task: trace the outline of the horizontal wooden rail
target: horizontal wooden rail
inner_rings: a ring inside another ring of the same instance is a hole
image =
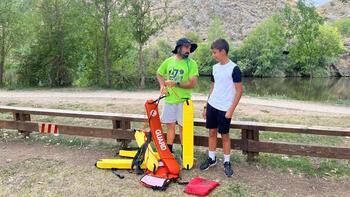
[[[146,115],[132,114],[112,113],[100,112],[96,112],[76,111],[70,110],[31,108],[22,107],[0,106],[0,112],[7,112],[23,114],[39,115],[54,116],[69,117],[84,118],[92,119],[115,120],[123,120],[131,122],[142,122],[146,121]],[[308,127],[303,125],[281,124],[276,124],[256,122],[244,121],[231,121],[231,128],[238,129],[254,130],[265,131],[278,132],[299,133],[334,136],[350,136],[350,131],[349,129],[333,127],[324,127],[318,126]],[[194,125],[204,127],[205,125],[205,120],[201,119],[194,119]]]
[[[241,150],[247,157],[247,161],[254,161],[260,152],[293,155],[297,155],[343,159],[350,159],[350,148],[340,147],[322,146],[272,142],[263,142],[259,140],[260,131],[295,133],[300,133],[316,135],[333,136],[350,136],[350,129],[331,127],[309,127],[301,125],[277,124],[242,121],[231,121],[231,128],[237,129],[241,129],[241,139],[231,139],[231,149]],[[31,115],[38,115],[82,118],[111,120],[113,124],[113,128],[86,127],[81,126],[57,124],[60,134],[105,138],[110,138],[120,140],[126,144],[134,139],[133,133],[131,127],[131,122],[145,122],[147,118],[143,115],[97,112],[92,112],[54,109],[43,109],[19,107],[0,106],[0,113],[13,113],[13,120],[0,120],[0,129],[15,129],[26,135],[30,135],[30,132],[39,130],[39,123],[32,121]],[[196,146],[208,146],[208,136],[194,136],[194,142]],[[195,119],[194,124],[200,127],[206,126],[204,119]],[[178,134],[175,139],[175,143],[180,143]],[[222,147],[222,142],[218,139],[218,147]]]

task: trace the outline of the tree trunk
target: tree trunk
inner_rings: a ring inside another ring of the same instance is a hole
[[[95,74],[96,72],[95,79],[95,83],[94,83],[95,85],[100,84],[100,71],[101,73],[100,64],[100,51],[98,35],[99,31],[100,31],[98,27],[96,25],[95,40],[95,58],[96,64],[95,69],[96,67]],[[98,14],[97,6],[96,9],[96,19]]]
[[[103,21],[104,25],[104,63],[106,79],[106,84],[109,89],[112,85],[110,74],[111,74],[111,68],[109,62],[109,36],[108,32],[109,24],[109,13],[108,0],[105,0],[104,3],[104,17]]]
[[[3,80],[4,72],[5,56],[5,30],[3,26],[1,29],[2,30],[1,33],[1,38],[0,55],[0,87],[3,87]]]
[[[144,64],[143,49],[143,43],[139,43],[139,62],[141,73],[140,84],[140,88],[143,89],[145,88],[145,80],[146,70],[146,66]]]
[[[64,44],[65,46],[64,39],[65,35],[64,34],[64,30],[63,17],[64,17],[62,13],[62,16],[59,9],[57,9],[58,15],[59,39],[59,56],[57,66],[56,77],[58,85],[61,86],[65,83],[64,79],[68,79],[63,76],[64,74]]]
[[[95,46],[96,44],[95,51],[95,55],[96,67],[94,68],[97,68],[95,72],[96,72],[95,83],[94,83],[95,85],[100,84],[100,71],[101,73],[100,64],[100,50],[99,46],[98,31],[99,31],[97,27],[96,29],[95,36]]]

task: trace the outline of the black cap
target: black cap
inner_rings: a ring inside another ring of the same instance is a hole
[[[176,54],[178,49],[178,47],[179,47],[186,44],[190,44],[191,46],[190,53],[192,53],[196,50],[197,46],[197,44],[192,42],[192,41],[186,38],[182,38],[180,39],[176,42],[176,44],[175,48],[172,52],[172,53]]]

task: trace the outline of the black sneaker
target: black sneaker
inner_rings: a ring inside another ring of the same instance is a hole
[[[229,177],[233,176],[234,173],[232,169],[231,164],[230,162],[224,162],[224,171],[226,176]]]
[[[209,156],[205,162],[201,164],[200,169],[201,170],[206,170],[213,166],[215,166],[217,162],[215,157],[215,160],[212,160]]]

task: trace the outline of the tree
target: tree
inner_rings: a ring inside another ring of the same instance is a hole
[[[243,43],[234,53],[237,57],[238,63],[242,69],[245,75],[252,76],[256,76],[263,77],[280,75],[284,72],[286,57],[282,54],[285,46],[286,42],[284,35],[284,31],[278,16],[273,16],[260,24],[244,39]]]
[[[103,61],[105,77],[106,82],[106,86],[110,88],[112,85],[111,70],[110,49],[110,25],[113,19],[112,15],[115,10],[118,10],[120,5],[118,7],[117,4],[121,1],[115,0],[94,0],[95,8],[96,8],[96,12],[94,16],[97,22],[101,24],[103,32]],[[96,57],[96,62],[98,65],[99,59],[98,51],[95,52],[97,52]],[[100,17],[102,17],[102,20],[100,20]],[[97,34],[98,31],[94,32]],[[89,1],[86,2],[89,3]]]
[[[195,32],[187,32],[186,34],[185,32],[185,37],[189,39],[193,42],[198,43],[202,42],[201,41],[199,34]]]
[[[322,67],[335,63],[335,61],[342,53],[346,51],[345,46],[344,48],[343,43],[340,34],[337,30],[337,29],[331,26],[327,25],[321,25],[319,31],[320,29],[320,33],[317,39],[318,57],[319,63]]]
[[[219,38],[228,39],[228,37],[225,31],[224,25],[221,20],[217,17],[214,17],[214,18],[210,25],[208,29],[208,43],[210,44],[214,41]]]
[[[112,88],[116,85],[118,86],[123,83],[116,83],[115,79],[119,74],[120,69],[115,67],[120,63],[122,59],[129,57],[128,53],[133,49],[133,42],[130,33],[128,32],[130,24],[128,18],[124,17],[122,12],[123,2],[118,0],[93,0],[95,1],[84,0],[82,6],[85,8],[82,9],[84,20],[78,25],[84,27],[83,37],[84,43],[84,56],[79,65],[78,80],[74,83],[80,86],[100,86]]]
[[[19,45],[21,38],[20,23],[19,6],[19,2],[15,0],[1,0],[0,3],[0,87],[3,87],[4,83],[4,78],[3,80],[5,70],[4,70],[6,59],[10,53],[11,49],[15,48],[18,43]]]
[[[290,76],[300,75],[313,77],[317,75],[323,75],[326,71],[326,66],[333,62],[343,52],[344,48],[342,45],[341,38],[336,29],[326,25],[322,25],[322,18],[315,12],[314,7],[306,6],[303,1],[299,1],[297,7],[293,9],[287,6],[284,11],[268,19],[257,26],[244,40],[242,45],[234,51],[235,58],[242,69],[245,75],[264,77],[271,76],[281,76],[285,75]]]
[[[37,85],[54,87],[63,86],[68,86],[73,83],[75,70],[77,67],[80,56],[78,48],[80,40],[77,32],[80,27],[73,22],[80,17],[74,17],[76,13],[73,8],[76,8],[75,1],[63,0],[39,0],[35,5],[35,10],[40,16],[36,24],[35,22],[37,32],[27,51],[23,56],[23,60],[20,65],[18,70],[21,84],[25,86],[37,86]]]
[[[212,69],[212,65],[216,63],[214,59],[212,58],[211,53],[211,46],[212,42],[219,38],[223,38],[227,40],[229,38],[228,37],[225,31],[224,26],[222,22],[218,17],[214,17],[214,18],[209,27],[208,28],[208,39],[206,43],[200,43],[199,42],[198,47],[193,56],[196,60],[199,66],[199,71],[201,75],[206,75],[211,74]]]
[[[128,0],[126,5],[126,12],[131,22],[130,30],[134,39],[135,39],[138,44],[138,62],[140,69],[140,88],[144,89],[145,85],[145,78],[147,69],[144,62],[144,57],[143,52],[145,43],[149,40],[149,38],[176,20],[171,11],[172,11],[168,4],[168,0],[158,0],[160,1],[152,0]]]
[[[339,19],[334,22],[334,26],[339,30],[344,37],[350,37],[350,17],[346,18]]]
[[[318,62],[317,53],[317,38],[319,35],[319,28],[322,23],[323,25],[323,19],[317,12],[315,7],[311,5],[306,4],[304,0],[299,0],[297,3],[296,9],[292,9],[291,7],[287,6],[284,10],[282,21],[286,32],[286,36],[288,40],[290,53],[289,56],[295,63],[293,70],[302,73],[302,75],[308,75],[313,76],[313,71],[319,66]]]

